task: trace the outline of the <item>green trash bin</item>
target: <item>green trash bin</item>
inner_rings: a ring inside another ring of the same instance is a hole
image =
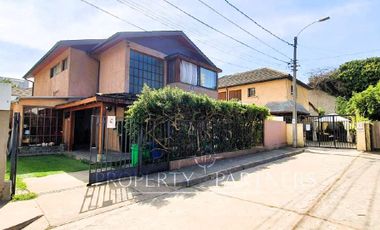
[[[132,144],[131,151],[131,163],[132,167],[137,167],[138,163],[138,159],[139,149],[138,144]]]

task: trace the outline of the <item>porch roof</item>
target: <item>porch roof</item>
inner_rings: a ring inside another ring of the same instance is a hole
[[[292,113],[293,103],[292,101],[288,100],[289,101],[279,102],[270,102],[266,104],[266,107],[268,107],[270,111],[271,114],[288,114]],[[304,106],[298,103],[297,104],[297,113],[300,114],[304,115],[308,115],[310,114],[308,110],[304,108]]]
[[[74,107],[87,105],[93,103],[101,102],[106,103],[118,104],[123,105],[131,105],[137,98],[138,97],[134,94],[126,93],[114,93],[106,94],[98,93],[94,96],[66,103],[55,106],[56,109],[65,109]]]

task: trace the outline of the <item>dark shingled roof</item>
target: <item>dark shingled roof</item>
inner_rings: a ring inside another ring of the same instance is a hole
[[[217,68],[215,64],[188,38],[184,32],[180,31],[145,31],[141,32],[118,32],[106,39],[95,39],[73,40],[63,40],[56,43],[22,78],[30,78],[32,71],[51,56],[63,50],[68,47],[71,47],[82,50],[91,54],[95,54],[108,48],[120,41],[124,40],[136,43],[143,46],[156,50],[167,55],[168,56],[176,54],[181,54],[196,61],[206,63],[212,67]],[[220,68],[218,72],[221,72]]]
[[[265,105],[265,106],[269,108],[271,114],[283,114],[292,113],[293,103],[292,101],[288,100],[289,101],[279,102],[270,102]],[[304,108],[301,104],[297,103],[297,113],[306,115],[310,114],[308,110]]]
[[[242,85],[260,82],[271,81],[273,80],[286,79],[292,80],[292,76],[288,74],[275,70],[268,68],[259,68],[261,69],[257,69],[250,71],[244,72],[231,75],[227,75],[222,77],[218,79],[218,88],[222,88],[226,87]],[[310,89],[310,87],[304,83],[298,80],[296,82],[306,88]]]
[[[140,32],[133,31],[135,32],[118,32],[113,35],[112,36],[96,46],[91,52],[96,53],[122,40],[126,40],[156,50],[169,56],[175,54],[181,54],[194,60],[206,63],[214,67],[216,67],[214,63],[210,60],[207,57],[192,41],[188,38],[184,32],[180,31],[146,31]]]

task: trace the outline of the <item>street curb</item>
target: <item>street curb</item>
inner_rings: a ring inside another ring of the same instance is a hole
[[[290,157],[304,152],[306,150],[304,149],[298,149],[300,150],[295,150],[281,155],[269,158],[264,160],[252,162],[246,164],[234,166],[220,171],[209,174],[206,174],[196,178],[186,181],[175,182],[171,183],[167,183],[167,185],[172,186],[186,187],[190,187],[200,183],[215,179],[225,175],[226,174],[234,173],[246,169],[255,167],[264,164],[271,162],[288,157]]]

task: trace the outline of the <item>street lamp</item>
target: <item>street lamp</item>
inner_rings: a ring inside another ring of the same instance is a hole
[[[296,80],[297,68],[297,40],[299,35],[307,28],[316,23],[322,22],[330,19],[330,17],[327,17],[320,19],[309,24],[302,28],[294,38],[293,49],[294,47],[293,60],[293,77],[292,81],[293,95],[293,109],[292,113],[293,115],[292,119],[293,135],[293,147],[297,147],[297,84]]]

